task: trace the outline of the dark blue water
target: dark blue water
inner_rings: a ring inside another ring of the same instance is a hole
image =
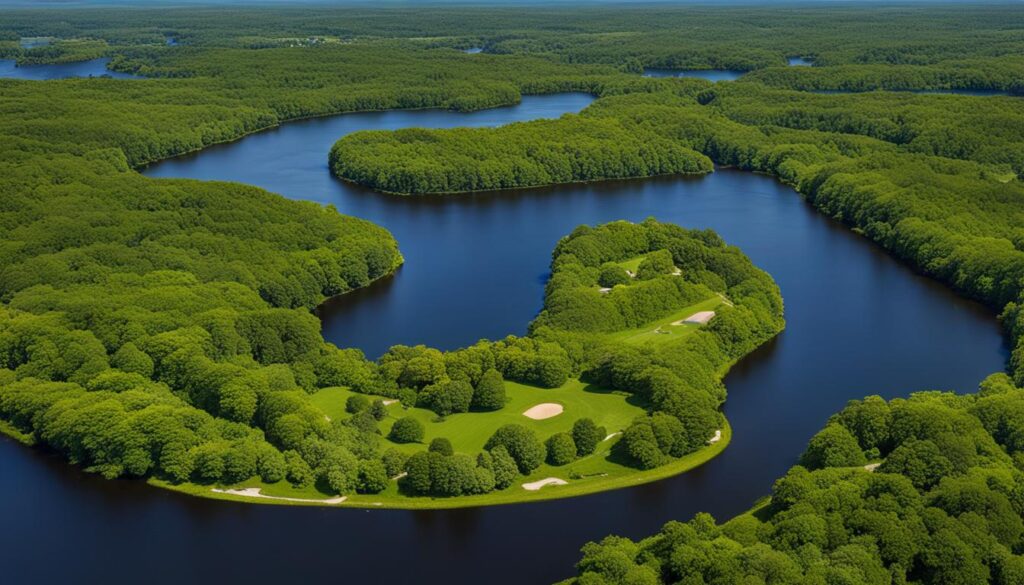
[[[142,76],[114,71],[107,69],[110,58],[99,58],[90,60],[70,63],[17,66],[15,60],[0,60],[0,78],[10,78],[34,80],[47,80],[80,77],[109,77],[121,79],[142,79]]]
[[[645,68],[643,75],[646,77],[690,77],[706,79],[713,82],[734,80],[744,75],[745,71],[727,70],[688,70],[653,68]]]
[[[687,519],[700,510],[724,519],[749,507],[796,460],[810,436],[849,399],[875,393],[891,398],[926,388],[973,390],[981,377],[1003,368],[1007,352],[993,313],[912,272],[867,241],[814,211],[797,193],[767,177],[723,169],[703,178],[664,178],[461,196],[427,197],[384,196],[331,179],[326,164],[328,147],[342,134],[356,129],[494,124],[576,111],[590,100],[583,95],[530,97],[517,107],[468,114],[434,111],[359,114],[299,122],[146,169],[148,176],[246,181],[295,198],[315,200],[384,225],[396,235],[408,262],[393,278],[324,306],[324,335],[339,345],[361,347],[373,356],[392,343],[423,343],[446,348],[522,331],[541,305],[543,283],[554,243],[578,224],[653,217],[687,226],[715,229],[776,277],[786,301],[788,329],[771,343],[741,361],[725,380],[730,394],[725,410],[734,428],[733,442],[722,455],[697,470],[646,486],[545,503],[462,510],[425,512],[267,507],[190,498],[127,481],[104,481],[31,449],[0,440],[0,541],[5,573],[14,583],[107,581],[114,575],[145,575],[147,582],[287,582],[546,583],[571,575],[581,544],[613,533],[640,538],[672,519]]]
[[[788,66],[813,66],[813,60],[800,57],[788,57]]]

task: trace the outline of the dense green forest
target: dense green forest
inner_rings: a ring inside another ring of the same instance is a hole
[[[1024,581],[1024,558],[1020,554],[1024,529],[1024,486],[1022,429],[1024,394],[1004,373],[988,377],[974,396],[928,391],[888,402],[876,396],[850,402],[810,442],[799,463],[775,483],[769,503],[721,524],[705,513],[687,522],[668,522],[658,534],[636,542],[615,536],[585,546],[576,583],[693,583],[723,585],[738,583],[788,584],[835,583],[878,584],[919,583],[1012,585]]]
[[[448,414],[496,407],[504,380],[554,388],[574,376],[638,395],[650,412],[632,423],[619,443],[637,468],[655,467],[702,446],[719,419],[724,369],[781,328],[781,300],[770,278],[714,235],[650,222],[579,229],[557,246],[542,311],[525,337],[486,342],[455,352],[397,346],[376,362],[323,342],[312,307],[391,273],[403,260],[391,235],[370,223],[243,185],[143,178],[135,168],[292,120],[349,111],[433,107],[468,110],[514,103],[524,94],[584,90],[601,98],[578,116],[489,130],[410,131],[352,135],[331,152],[337,174],[394,192],[457,191],[709,170],[709,162],[770,174],[798,189],[821,212],[842,221],[922,272],[999,311],[1012,347],[1008,373],[990,376],[975,395],[924,393],[887,403],[875,397],[853,402],[829,421],[763,507],[719,525],[704,515],[637,543],[616,537],[584,547],[580,583],[1021,583],[1024,347],[1024,99],[923,95],[874,90],[996,89],[1020,94],[1024,75],[1024,16],[1016,4],[986,6],[674,7],[516,8],[250,8],[5,10],[0,13],[0,57],[31,65],[111,56],[112,67],[151,79],[0,80],[0,429],[109,477],[140,476],[209,486],[256,478],[336,493],[377,492],[404,469],[408,494],[464,495],[502,488],[543,459],[563,462],[601,433],[584,422],[572,432],[541,438],[517,428],[497,428],[484,453],[457,453],[439,440],[409,458],[386,448],[376,401],[353,400],[347,416],[330,420],[313,400],[319,390],[342,386]],[[706,294],[720,294],[734,304],[691,335],[638,348],[616,341],[615,334],[662,317]],[[640,78],[643,67],[736,69],[750,72],[735,83]],[[414,420],[392,428],[392,441],[419,443]],[[644,255],[636,276],[623,276],[622,261]],[[784,68],[793,55],[812,59],[814,67]],[[26,37],[48,37],[48,47],[21,47]]]
[[[394,132],[370,131],[351,134],[335,144],[330,153],[330,166],[337,176],[387,192],[402,193],[437,193],[526,187],[602,179],[640,177],[671,174],[695,174],[711,172],[713,164],[707,157],[655,133],[627,130],[615,119],[564,117],[559,120],[511,124],[494,131],[483,129],[456,129],[440,132],[411,129]]]
[[[231,139],[291,119],[342,111],[427,107],[469,109],[515,102],[523,92],[617,89],[646,83],[603,66],[581,68],[536,57],[471,56],[445,50],[332,45],[273,49],[132,47],[115,56],[116,66],[155,78],[149,80],[73,79],[50,82],[1,81],[3,128],[3,319],[1,412],[9,433],[46,445],[87,468],[110,477],[145,476],[173,483],[230,484],[255,476],[268,484],[283,481],[328,493],[379,492],[381,472],[405,464],[384,453],[380,427],[367,408],[343,420],[330,421],[309,397],[320,388],[343,386],[362,392],[400,398],[445,414],[471,407],[484,374],[492,370],[506,379],[552,388],[586,369],[578,346],[562,347],[566,339],[512,338],[445,355],[426,348],[395,348],[375,364],[358,352],[324,343],[311,310],[325,298],[364,286],[394,270],[403,260],[386,231],[315,205],[290,201],[243,185],[143,178],[132,167]],[[426,487],[434,495],[477,493],[509,484],[477,479]],[[467,466],[460,453],[449,476],[485,475],[486,460]],[[750,348],[730,345],[708,359],[719,368]],[[716,388],[717,400],[700,402],[706,420],[715,416],[723,394]],[[667,448],[673,458],[705,444],[706,436],[689,445]],[[752,337],[776,331],[776,321],[769,328],[746,331]],[[704,383],[717,385],[717,371]]]

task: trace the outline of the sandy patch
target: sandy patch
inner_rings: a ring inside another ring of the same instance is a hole
[[[714,435],[708,440],[708,444],[712,444],[716,443],[720,441],[722,437],[722,434],[721,430],[716,430]]]
[[[603,441],[607,441],[621,434],[621,432],[615,432],[608,434],[603,440]]]
[[[523,488],[529,491],[536,491],[548,485],[567,485],[567,481],[554,477],[550,477],[538,481],[522,484]]]
[[[555,403],[543,403],[534,406],[523,412],[523,415],[534,420],[541,420],[553,417],[562,414],[563,410],[564,410],[562,405]]]
[[[734,304],[724,295],[722,293],[718,293],[718,297],[722,300],[724,304],[730,307],[734,307]]]
[[[213,492],[238,496],[283,501],[336,505],[344,502],[347,498],[344,496],[326,499],[311,499],[270,496],[261,493],[261,488],[225,489],[212,488]]]
[[[382,400],[382,402],[385,406],[389,406],[391,405],[400,402],[396,399],[384,399],[386,400]]]
[[[677,267],[675,267],[671,273],[674,276],[681,276],[682,274],[682,270]]]
[[[672,325],[693,324],[697,324],[701,325],[706,324],[715,316],[715,311],[700,311],[680,320],[672,323]]]
[[[607,294],[613,289],[606,287],[601,287],[603,288],[599,288],[599,292],[602,294]]]
[[[874,472],[880,465],[880,463],[871,463],[866,465],[862,468],[870,472]]]
[[[408,472],[402,472],[397,475],[391,478],[392,480],[397,481],[402,479],[403,478],[408,476]]]

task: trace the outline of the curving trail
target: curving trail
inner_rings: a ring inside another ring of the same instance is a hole
[[[325,154],[337,138],[353,129],[497,124],[576,111],[592,98],[574,94],[527,98],[518,106],[468,114],[430,111],[356,114],[298,122],[147,169],[148,176],[245,181],[293,197],[332,203],[342,212],[367,218],[393,231],[408,261],[395,277],[321,307],[325,336],[339,345],[360,347],[375,356],[392,343],[423,343],[446,348],[523,331],[538,307],[553,243],[578,224],[653,216],[690,227],[711,227],[742,249],[780,284],[787,305],[787,331],[737,365],[726,379],[730,396],[724,408],[735,432],[728,450],[697,470],[645,486],[537,504],[427,512],[264,507],[191,498],[131,482],[112,482],[86,475],[42,453],[0,440],[0,513],[7,529],[0,532],[0,551],[16,542],[31,555],[7,563],[13,581],[108,578],[110,565],[162,584],[196,579],[322,580],[443,582],[544,583],[569,576],[582,543],[613,533],[636,537],[652,533],[669,519],[685,519],[702,509],[724,518],[748,508],[795,460],[809,437],[849,399],[876,392],[888,398],[931,387],[970,391],[982,377],[1003,367],[1007,352],[993,314],[909,270],[865,240],[816,213],[796,193],[769,178],[724,169],[700,179],[669,178],[464,196],[406,198],[383,196],[330,179]],[[494,562],[511,551],[525,551],[531,562]],[[143,530],[157,537],[144,543],[134,536]],[[187,556],[189,563],[166,562]]]

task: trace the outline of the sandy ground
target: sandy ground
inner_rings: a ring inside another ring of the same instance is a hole
[[[715,311],[700,311],[683,319],[672,323],[673,325],[692,324],[707,324],[715,315]]]
[[[389,406],[398,402],[400,402],[396,399],[386,399],[381,402],[386,406]]]
[[[548,485],[567,485],[567,481],[554,477],[551,477],[533,482],[522,484],[523,488],[529,491],[536,491]]]
[[[609,293],[612,289],[607,287],[603,287],[599,289],[599,291],[601,294],[605,294]]]
[[[714,436],[709,439],[707,443],[712,444],[719,442],[721,440],[722,436],[721,430],[716,430]]]
[[[870,472],[872,472],[876,470],[880,465],[880,463],[871,463],[864,466],[864,469]]]
[[[213,492],[239,496],[275,500],[307,503],[328,504],[339,504],[348,499],[344,496],[326,499],[310,499],[272,496],[266,495],[261,493],[261,488],[227,489],[222,489],[212,488]]]
[[[540,420],[550,418],[562,414],[563,410],[564,410],[562,405],[555,403],[543,403],[534,406],[523,412],[523,415],[534,420]]]
[[[609,440],[612,438],[621,434],[621,432],[614,432],[609,434],[602,440],[605,441]]]

